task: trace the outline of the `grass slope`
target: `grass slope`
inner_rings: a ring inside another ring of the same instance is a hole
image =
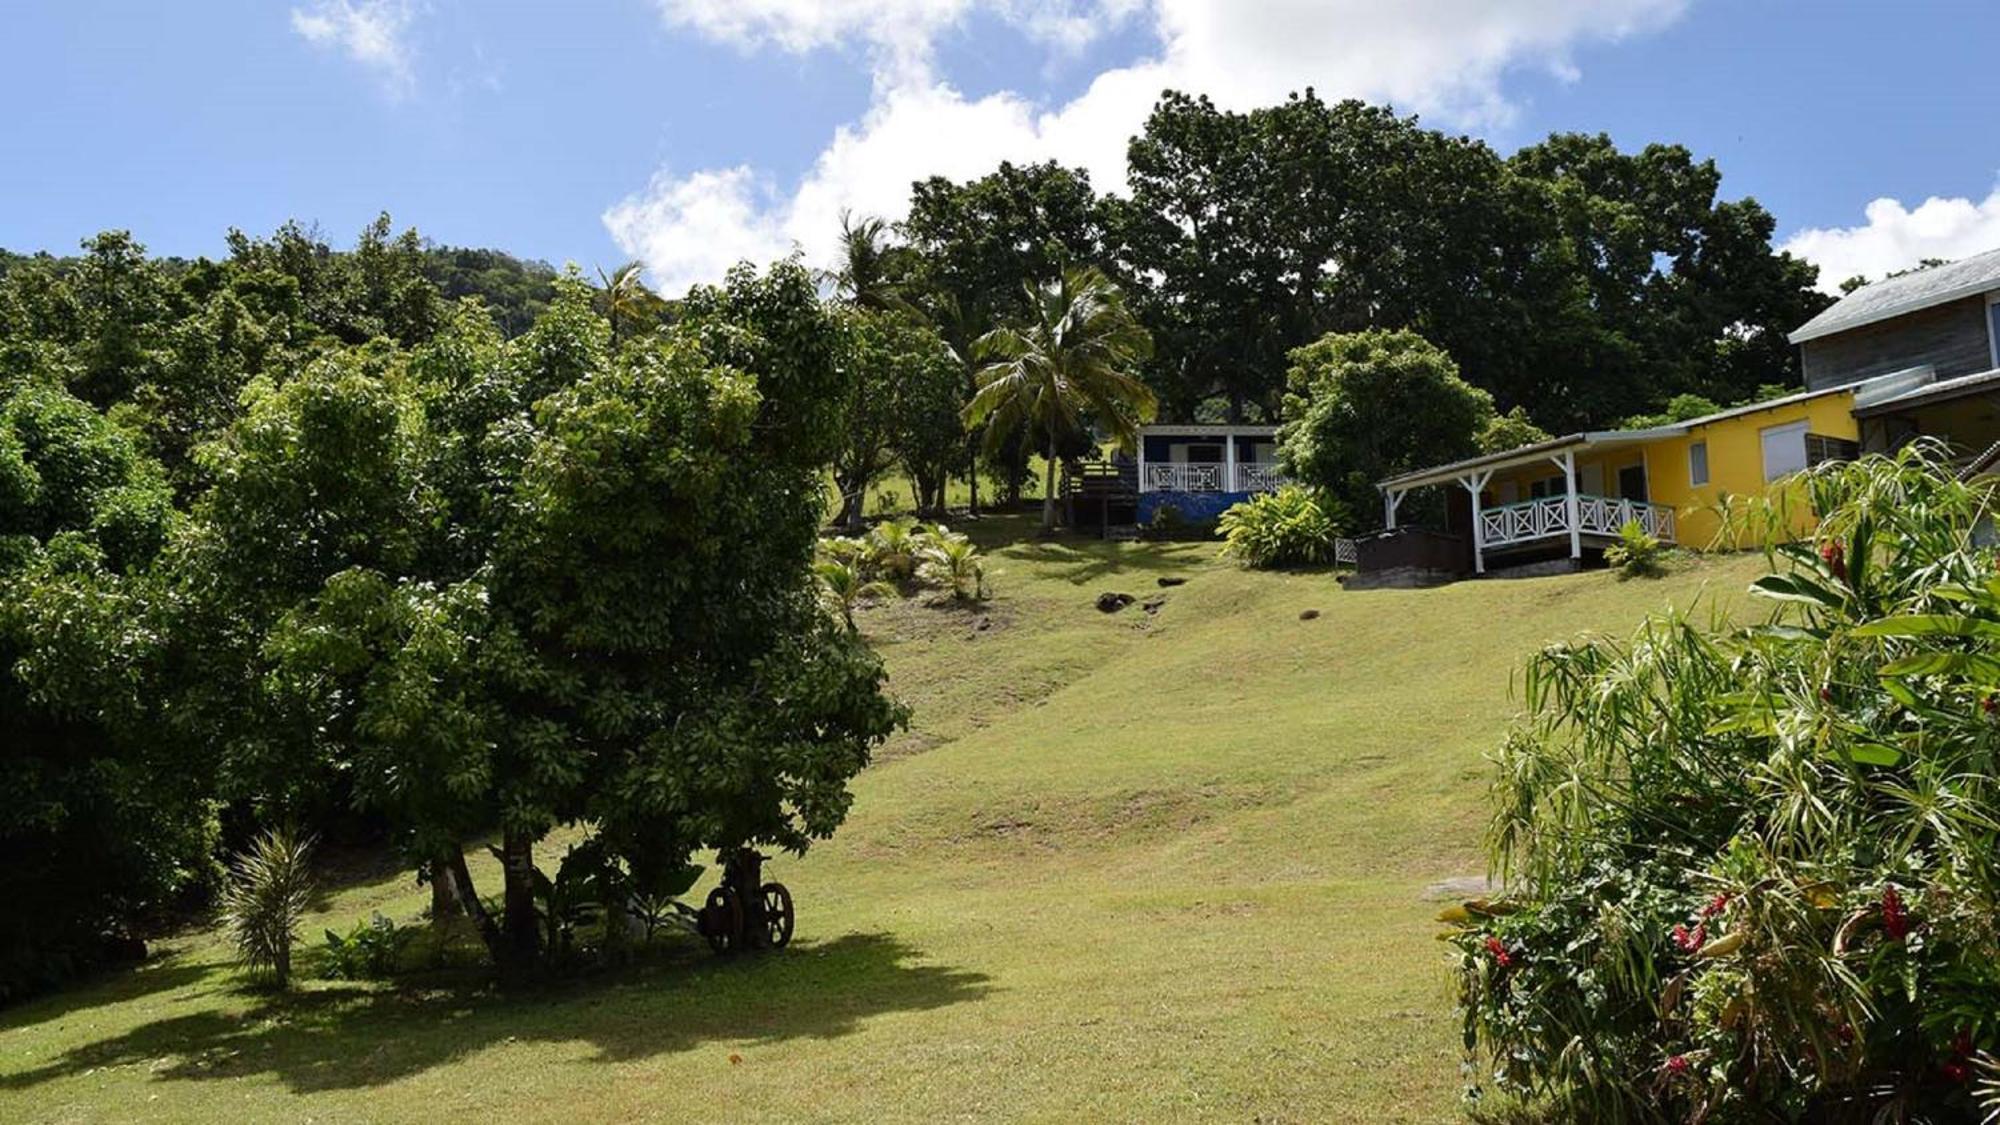
[[[1585,630],[1626,631],[1643,613],[1712,588],[1725,603],[1758,571],[1755,559],[1704,562],[1661,582],[1618,583],[1605,572],[1404,592],[1344,593],[1328,576],[1245,573],[1217,559],[1211,545],[1016,543],[995,553],[997,600],[977,612],[900,603],[863,616],[916,719],[860,781],[850,824],[808,858],[773,864],[800,901],[799,939],[787,953],[719,962],[681,942],[654,963],[514,996],[469,983],[383,987],[314,983],[283,1001],[240,990],[215,937],[198,934],[152,965],[0,1013],[0,1121],[391,1120],[504,1113],[509,1121],[645,1119],[776,1120],[1447,1120],[1457,1116],[1458,1063],[1448,981],[1424,889],[1436,880],[1479,872],[1485,751],[1511,715],[1509,676],[1533,646]],[[425,894],[402,879],[375,879],[331,895],[324,921],[344,926],[376,909],[414,919]],[[1091,602],[1104,589],[1167,597],[1157,612],[1097,613]],[[980,532],[997,541],[1020,531],[1021,521],[988,521]]]

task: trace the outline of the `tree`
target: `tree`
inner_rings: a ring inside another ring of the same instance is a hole
[[[851,372],[848,409],[841,442],[830,463],[841,502],[838,522],[851,529],[860,527],[867,488],[900,459],[910,468],[919,506],[942,506],[945,473],[955,461],[963,431],[957,418],[956,367],[942,341],[932,331],[902,314],[870,312],[850,305],[836,312],[843,367]]]
[[[1153,393],[1136,379],[1135,368],[1150,352],[1150,338],[1126,309],[1122,292],[1094,266],[1065,269],[1057,283],[1029,292],[1031,316],[1021,328],[1001,327],[981,338],[979,352],[993,361],[980,372],[981,388],[964,410],[968,426],[988,425],[990,433],[1016,431],[1039,435],[1047,455],[1042,530],[1054,530],[1056,468],[1063,436],[1083,433],[1092,422],[1128,448],[1136,442],[1138,426],[1151,420],[1157,407]]]
[[[207,455],[217,469],[180,568],[182,590],[211,607],[202,636],[210,667],[185,709],[226,742],[235,773],[270,805],[334,772],[351,778],[352,800],[389,818],[413,860],[446,869],[501,966],[525,972],[545,956],[534,847],[556,825],[582,825],[599,882],[648,894],[685,888],[694,851],[764,845],[800,851],[838,826],[848,806],[846,783],[902,715],[880,692],[880,663],[819,609],[809,565],[823,501],[817,484],[841,437],[850,395],[837,324],[796,262],[762,275],[739,269],[722,288],[695,290],[676,326],[613,350],[592,289],[572,273],[529,334],[504,345],[474,307],[412,354],[384,342],[331,352],[287,384],[259,386],[246,414]],[[488,918],[461,858],[462,843],[485,825],[499,828],[503,915]]]
[[[1399,473],[1471,455],[1493,413],[1490,395],[1462,380],[1449,355],[1411,331],[1375,331],[1329,335],[1292,353],[1279,447],[1280,460],[1290,478],[1329,493],[1352,513],[1380,511],[1374,481]]]
[[[905,296],[913,264],[911,249],[891,243],[889,225],[877,216],[858,219],[844,210],[840,216],[841,229],[839,266],[829,275],[837,296],[856,307],[876,312],[901,312],[910,308]]]
[[[144,952],[138,938],[173,905],[213,884],[216,823],[209,795],[213,777],[199,746],[171,737],[158,691],[165,667],[164,600],[151,568],[177,521],[161,469],[98,411],[45,378],[0,381],[0,781],[7,793],[0,820],[0,999],[12,998],[98,964]]]
[[[1517,406],[1508,412],[1493,414],[1479,432],[1475,443],[1479,453],[1498,453],[1548,441],[1554,436],[1533,423],[1523,407]]]
[[[598,310],[610,326],[610,345],[615,349],[621,340],[641,333],[662,323],[667,313],[666,302],[644,284],[643,264],[635,261],[626,264],[607,274],[600,268]]]

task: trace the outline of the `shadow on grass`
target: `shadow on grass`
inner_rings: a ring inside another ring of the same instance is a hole
[[[692,955],[579,982],[504,993],[488,985],[433,988],[323,988],[268,999],[246,1012],[201,1011],[151,1022],[118,1036],[79,1046],[34,1069],[0,1076],[0,1089],[23,1089],[97,1068],[144,1065],[156,1080],[211,1080],[271,1074],[297,1093],[380,1085],[453,1062],[498,1043],[587,1041],[597,1046],[597,1061],[615,1062],[685,1051],[715,1040],[765,1042],[845,1036],[872,1014],[933,1009],[984,998],[991,979],[978,972],[916,963],[919,951],[887,934],[854,934],[817,944],[800,943],[783,952],[723,959]]]
[[[1208,544],[1190,541],[1131,544],[1110,543],[1085,538],[1060,538],[1022,543],[1008,548],[1008,556],[1050,566],[1057,576],[1075,585],[1084,585],[1114,574],[1154,575],[1182,573],[1190,569],[1190,564],[1204,560],[1211,552]]]
[[[213,969],[176,953],[160,954],[134,965],[102,969],[64,983],[59,990],[31,996],[0,1010],[0,1032],[18,1035],[38,1025],[57,1021],[85,1009],[136,1001],[154,994],[187,987],[203,980]]]

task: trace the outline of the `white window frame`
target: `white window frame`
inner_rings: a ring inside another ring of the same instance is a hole
[[[1805,437],[1809,430],[1809,423],[1806,419],[1759,429],[1759,445],[1764,479],[1767,483],[1809,468],[1805,447]],[[1782,435],[1796,435],[1799,465],[1773,474],[1769,452],[1769,438]]]
[[[1690,487],[1703,487],[1710,483],[1710,469],[1706,439],[1691,441],[1688,447],[1688,458]],[[1696,472],[1696,450],[1700,451],[1700,472]]]

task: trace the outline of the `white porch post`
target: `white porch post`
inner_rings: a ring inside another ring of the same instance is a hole
[[[1236,435],[1231,432],[1225,435],[1225,490],[1233,492],[1242,490],[1237,478]]]
[[[1566,517],[1570,532],[1571,555],[1573,559],[1581,559],[1580,509],[1577,488],[1574,450],[1566,450],[1562,457],[1562,466],[1565,473],[1567,494],[1566,499]]]
[[[1137,490],[1142,493],[1148,491],[1146,476],[1146,463],[1145,456],[1146,444],[1145,435],[1142,430],[1136,443],[1137,447],[1137,473],[1138,477]],[[973,471],[977,472],[976,462],[973,467]]]
[[[1472,474],[1460,478],[1460,483],[1465,486],[1469,493],[1472,525],[1472,538],[1475,554],[1475,573],[1481,574],[1485,572],[1483,556],[1483,538],[1480,493],[1493,474],[1493,469],[1481,474]]]
[[[1384,501],[1385,523],[1387,530],[1396,530],[1398,509],[1406,493],[1402,491],[1385,489],[1383,493]]]

